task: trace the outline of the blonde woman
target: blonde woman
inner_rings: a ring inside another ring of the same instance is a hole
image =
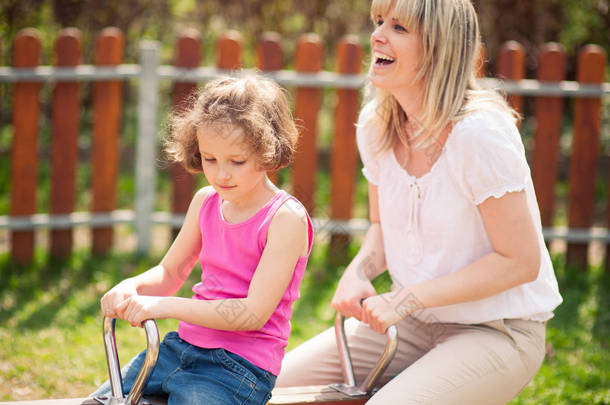
[[[474,73],[480,39],[476,15],[470,0],[372,0],[371,16],[376,27],[371,36],[372,61],[369,76],[376,95],[361,111],[357,131],[358,146],[368,181],[371,224],[360,250],[342,276],[332,301],[333,308],[351,319],[345,324],[357,381],[361,381],[376,362],[385,344],[384,332],[391,325],[397,325],[399,335],[398,353],[384,375],[385,385],[367,402],[373,404],[504,404],[517,395],[537,373],[545,355],[545,324],[562,300],[542,234],[538,208],[523,145],[516,124],[517,115],[497,93],[478,88]],[[286,357],[277,385],[288,386],[342,382],[342,375],[333,333],[330,329],[291,351]],[[395,285],[391,293],[377,294],[370,280],[388,270]]]

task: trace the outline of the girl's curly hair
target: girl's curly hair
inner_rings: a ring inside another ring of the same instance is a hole
[[[223,129],[238,127],[243,131],[244,141],[254,155],[263,170],[274,171],[291,164],[296,148],[298,133],[291,112],[290,106],[282,88],[271,80],[255,74],[237,77],[224,77],[208,82],[191,101],[191,107],[181,112],[175,112],[171,120],[171,129],[170,136],[165,145],[165,151],[171,159],[182,164],[190,172],[195,173],[202,172],[202,163],[197,140],[197,130],[202,127],[219,127]]]

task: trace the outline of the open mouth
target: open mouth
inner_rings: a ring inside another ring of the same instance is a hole
[[[394,63],[395,59],[389,56],[376,52],[374,52],[374,61],[375,65],[386,66],[391,64]]]

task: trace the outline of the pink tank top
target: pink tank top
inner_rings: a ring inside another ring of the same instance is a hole
[[[202,268],[202,279],[193,288],[193,299],[208,300],[220,300],[246,297],[251,279],[258,264],[266,244],[268,227],[277,210],[288,199],[296,199],[284,191],[279,191],[266,205],[250,218],[240,223],[230,224],[223,219],[221,208],[222,198],[215,192],[207,197],[202,204],[199,216],[199,224],[202,237],[202,248],[200,254],[200,261]],[[293,302],[299,298],[299,286],[304,274],[313,240],[313,229],[310,218],[307,216],[309,244],[307,255],[298,258],[292,278],[279,304],[268,321],[260,330],[228,331],[212,329],[180,321],[178,331],[181,338],[195,346],[207,348],[223,348],[248,360],[255,365],[278,376],[290,332],[290,322]],[[234,304],[219,301],[217,310],[237,327],[257,322],[239,303]]]

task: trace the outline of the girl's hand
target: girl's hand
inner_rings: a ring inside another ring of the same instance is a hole
[[[128,280],[124,280],[107,292],[101,299],[101,309],[103,316],[113,318],[119,317],[116,310],[119,305],[127,299],[133,296],[137,296],[138,294],[137,290],[134,284]]]
[[[160,302],[164,297],[133,295],[122,302],[116,309],[117,315],[131,324],[131,326],[135,326],[142,327],[144,320],[160,318],[159,314],[159,310],[161,306]]]
[[[361,302],[368,297],[376,295],[376,290],[368,279],[361,273],[350,271],[349,267],[341,278],[330,305],[345,317],[354,317],[362,322],[363,315]]]
[[[371,328],[381,334],[384,334],[389,326],[394,325],[415,311],[422,308],[421,303],[410,293],[405,296],[404,291],[399,293],[391,292],[367,298],[363,303],[363,322],[368,324]]]

